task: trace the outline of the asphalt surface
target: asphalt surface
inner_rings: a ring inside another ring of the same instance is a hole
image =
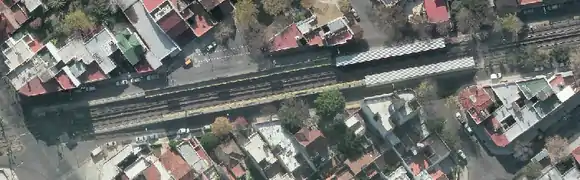
[[[371,0],[350,0],[352,6],[355,10],[359,16],[361,20],[358,24],[363,30],[363,39],[365,39],[369,45],[374,47],[377,46],[383,46],[388,39],[385,36],[384,32],[381,31],[379,27],[375,26],[377,20],[372,18],[374,17],[373,13],[375,13],[372,7],[373,7]]]

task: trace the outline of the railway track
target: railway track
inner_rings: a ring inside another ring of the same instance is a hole
[[[93,126],[95,130],[107,128],[134,121],[140,121],[147,119],[160,117],[164,114],[176,111],[172,107],[171,101],[177,101],[179,105],[174,105],[181,110],[205,107],[235,101],[259,97],[290,91],[309,88],[311,87],[336,83],[336,74],[332,71],[325,71],[316,73],[294,76],[275,81],[258,83],[242,87],[236,87],[220,91],[217,93],[207,93],[202,96],[187,96],[158,102],[153,105],[149,105],[147,109],[140,108],[136,111],[132,109],[124,109],[116,113],[107,113],[107,115],[102,115],[93,119]]]

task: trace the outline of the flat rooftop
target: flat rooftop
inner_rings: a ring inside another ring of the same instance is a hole
[[[278,155],[282,161],[289,170],[293,172],[301,166],[300,162],[296,158],[298,151],[294,146],[292,142],[293,137],[285,132],[280,124],[272,124],[264,126],[258,127],[258,131],[260,131],[265,138],[268,143],[269,143],[270,147],[276,147],[275,149],[280,148],[275,151],[279,151]]]
[[[276,162],[277,160],[269,149],[266,148],[266,144],[259,135],[259,134],[255,133],[250,136],[249,139],[248,143],[244,145],[244,149],[246,149],[251,156],[259,163],[263,161],[268,162],[266,163],[272,164]]]
[[[181,50],[178,47],[160,27],[159,27],[154,19],[152,19],[141,2],[137,2],[125,11],[125,13],[145,43],[148,47],[148,51],[144,54],[150,66],[154,69],[156,69],[162,65],[161,60],[168,56],[172,52]],[[131,18],[132,15],[136,16],[136,18]]]

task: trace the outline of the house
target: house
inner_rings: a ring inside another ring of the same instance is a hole
[[[201,145],[197,139],[193,138],[183,142],[179,145],[177,147],[178,152],[192,169],[190,172],[190,177],[196,179],[194,178],[209,179],[218,179],[220,176],[216,167],[211,159]]]
[[[263,123],[259,125],[255,125],[258,132],[264,139],[268,146],[272,148],[272,152],[279,160],[281,165],[292,177],[300,179],[306,179],[313,173],[312,168],[313,166],[305,154],[302,153],[296,146],[294,137],[284,130],[279,122],[273,122],[269,123]]]
[[[396,126],[401,126],[411,119],[418,119],[419,105],[416,100],[414,92],[410,91],[404,91],[396,93],[380,95],[366,98],[361,102],[361,108],[363,117],[368,125],[367,129],[379,137],[384,140],[388,140],[391,144],[396,145],[402,141],[394,135],[394,130]]]
[[[424,0],[424,8],[427,16],[428,22],[433,23],[441,23],[449,21],[450,17],[449,13],[447,9],[446,1],[444,0]]]
[[[195,172],[193,172],[189,164],[178,153],[170,150],[166,150],[168,151],[163,152],[159,158],[159,160],[164,168],[168,171],[172,178],[176,180],[187,180],[194,179],[196,176]]]
[[[580,178],[580,170],[578,165],[580,165],[580,139],[575,139],[568,145],[567,149],[568,157],[555,165],[551,163],[551,160],[546,149],[543,149],[530,160],[530,163],[536,163],[542,168],[540,169],[541,175],[535,180],[551,180],[555,179],[566,180],[575,180]]]
[[[486,133],[479,139],[490,140],[485,145],[494,148],[511,148],[511,144],[516,140],[527,142],[539,135],[549,127],[559,121],[575,107],[580,103],[577,99],[576,93],[577,91],[573,83],[572,74],[568,72],[554,75],[552,77],[540,76],[534,78],[524,79],[513,82],[505,82],[484,86],[471,86],[461,91],[458,96],[458,101],[471,123],[478,128],[482,128]]]
[[[246,177],[247,166],[245,162],[246,157],[244,153],[234,140],[231,139],[219,145],[214,151],[219,162],[218,163],[223,166],[224,169],[232,178],[229,179],[240,179]]]
[[[167,7],[167,4],[159,1],[151,2],[153,0],[148,0],[143,2],[137,1],[133,2],[133,4],[127,5],[131,3],[124,3],[120,4],[121,8],[125,7],[124,13],[137,32],[137,33],[141,38],[143,42],[144,54],[145,59],[152,69],[158,69],[162,64],[162,60],[166,58],[175,56],[182,50],[160,26],[157,22],[160,17],[149,14],[154,10],[159,11],[157,7],[161,5],[165,5],[163,8],[168,11],[172,9],[172,7]]]
[[[280,180],[285,179],[289,180],[294,178],[291,173],[286,173],[283,166],[281,161],[272,153],[272,149],[267,142],[262,139],[261,135],[257,133],[252,133],[248,138],[247,142],[243,146],[243,148],[251,158],[253,165],[254,166],[262,170],[260,173],[264,178],[269,179],[278,179]]]
[[[172,0],[175,8],[182,18],[187,24],[191,31],[192,29],[195,37],[201,37],[211,29],[217,24],[207,11],[204,8],[203,4],[195,0]]]

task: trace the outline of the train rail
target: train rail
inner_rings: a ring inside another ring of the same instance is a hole
[[[218,93],[204,94],[204,96],[189,96],[177,98],[179,110],[186,109],[190,109],[203,107],[235,101],[253,98],[300,89],[304,89],[325,84],[336,83],[336,76],[334,72],[330,71],[315,73],[291,77],[279,80],[279,84],[275,86],[273,85],[278,83],[266,82],[257,84],[253,84],[243,87],[237,87],[223,90]],[[170,102],[171,100],[158,102],[149,110],[140,110],[136,111],[130,110],[125,110],[120,112],[98,117],[94,119],[93,126],[95,130],[104,129],[133,121],[140,121],[144,119],[155,118],[160,117],[167,113],[173,112]]]

